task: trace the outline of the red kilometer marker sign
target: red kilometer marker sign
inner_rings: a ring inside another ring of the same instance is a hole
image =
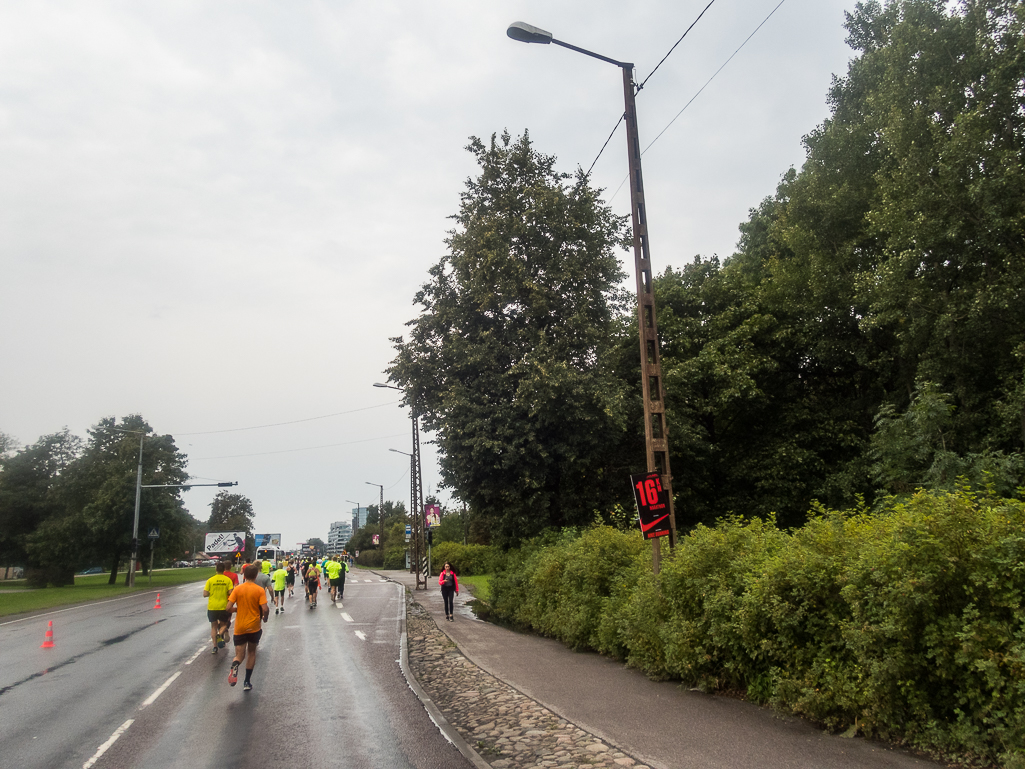
[[[635,499],[637,506],[641,531],[647,540],[669,535],[670,531],[668,492],[662,486],[660,476],[657,471],[631,476]]]

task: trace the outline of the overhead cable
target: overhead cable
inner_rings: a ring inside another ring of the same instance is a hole
[[[655,72],[693,28],[715,1],[711,0],[708,4],[695,19],[676,42],[648,75],[641,84],[636,87],[637,92],[640,91]],[[609,136],[606,140],[587,172],[587,176],[589,176],[595,165],[600,158],[619,126],[625,118],[625,112],[620,117]]]
[[[781,0],[755,29],[719,68],[713,74],[691,98],[677,114],[667,125],[645,148],[641,154],[643,155],[668,129],[703,91],[711,82],[754,36],[779,8],[786,0]]]
[[[675,44],[670,49],[667,53],[651,72],[637,87],[638,92],[643,89],[646,83],[675,49],[702,17],[716,0],[711,0],[708,4],[691,24]]]
[[[191,432],[184,432],[174,433],[178,436],[201,435],[253,430],[295,424],[325,419],[337,416],[350,414],[397,404],[402,401],[391,401],[391,402],[318,416],[282,422],[259,425],[247,427],[205,431]]]
[[[743,48],[782,5],[787,0],[781,0],[740,45],[690,99],[676,115],[643,150],[641,153],[642,157],[652,146],[699,96],[712,81]],[[609,202],[614,199],[625,183],[630,178],[628,173],[609,198]]]
[[[398,434],[345,442],[289,449],[254,453],[231,455],[224,455],[194,458],[194,461],[205,460],[259,456],[296,452],[351,445],[405,436],[408,432]]]

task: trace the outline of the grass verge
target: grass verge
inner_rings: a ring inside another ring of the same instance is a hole
[[[466,586],[470,593],[477,599],[483,602],[488,602],[490,599],[490,585],[491,575],[474,575],[470,576],[464,576],[459,578],[461,586]]]
[[[123,586],[124,575],[119,575],[119,582],[114,585],[107,585],[108,574],[76,576],[74,586],[23,591],[15,593],[0,594],[0,617],[69,605],[120,597],[134,593],[194,582],[204,582],[216,572],[213,568],[192,568],[153,571],[151,585],[148,577],[137,575],[135,588],[127,588]]]

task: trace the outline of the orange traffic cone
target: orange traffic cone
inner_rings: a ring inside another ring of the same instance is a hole
[[[44,642],[40,648],[54,648],[53,635],[52,625],[53,625],[52,621],[48,621],[48,627],[45,633]]]
[[[160,593],[157,593],[156,603],[155,604],[154,609],[160,609],[162,608],[160,602]]]

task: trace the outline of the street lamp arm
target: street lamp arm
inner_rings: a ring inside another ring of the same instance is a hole
[[[202,486],[209,487],[226,487],[237,486],[239,482],[218,482],[220,483],[200,484],[191,483],[187,484],[171,484],[149,485],[141,485],[140,488],[180,488],[189,489],[193,487],[198,487]]]
[[[400,391],[403,391],[402,388],[383,383],[373,383],[372,387],[392,389]]]
[[[619,61],[573,45],[554,38],[552,33],[522,22],[514,22],[507,29],[507,36],[520,42],[544,44],[554,44],[618,66],[622,68],[633,69],[633,64]]]
[[[553,38],[551,42],[557,45],[586,55],[615,65],[621,68],[627,69],[632,71],[634,67],[633,63],[622,62],[570,44],[564,42]]]

